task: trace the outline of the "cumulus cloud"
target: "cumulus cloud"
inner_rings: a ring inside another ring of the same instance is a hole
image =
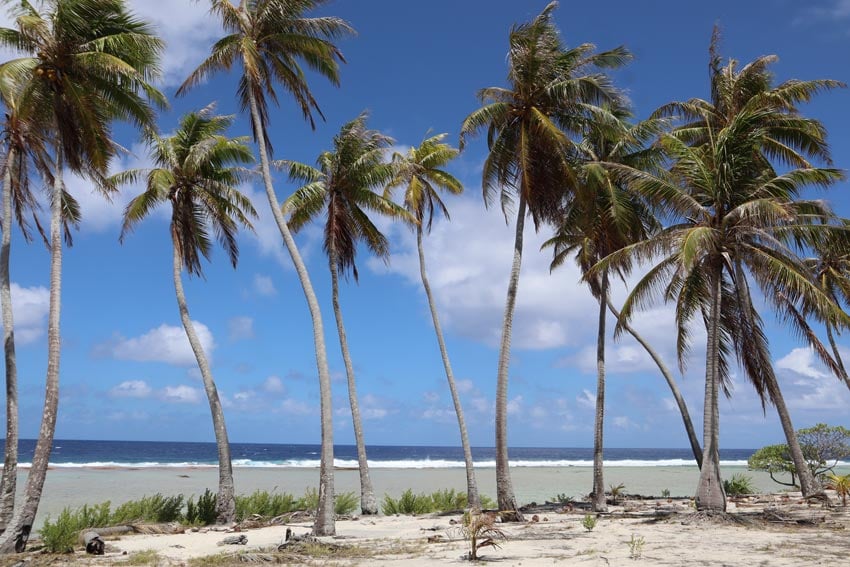
[[[166,386],[160,394],[160,398],[165,402],[174,403],[196,404],[202,401],[203,397],[203,393],[201,389],[192,387],[185,385],[179,385],[177,386]]]
[[[125,381],[110,389],[109,394],[111,397],[120,398],[140,398],[138,399],[148,398],[152,393],[152,389],[144,380],[128,380],[130,381]]]
[[[42,337],[46,331],[46,321],[49,309],[49,290],[43,286],[23,287],[13,282],[10,286],[16,343],[20,345],[31,343]]]
[[[576,398],[577,403],[581,406],[591,409],[595,409],[596,399],[596,395],[588,390],[584,388],[582,391]]]
[[[255,274],[253,280],[253,289],[259,296],[270,297],[276,295],[277,291],[274,285],[272,278],[266,275],[260,274]]]
[[[285,388],[283,382],[279,377],[275,376],[270,376],[265,379],[261,387],[264,392],[272,394],[281,394],[285,392]]]
[[[196,360],[183,328],[163,324],[158,327],[138,337],[132,338],[121,337],[109,343],[98,346],[95,351],[120,360],[129,360],[145,362],[161,362],[181,366],[196,365]],[[210,357],[215,346],[213,336],[207,326],[199,322],[193,322],[200,342],[207,356]]]
[[[253,339],[255,337],[254,328],[254,318],[244,316],[231,318],[228,323],[229,340],[234,341]]]

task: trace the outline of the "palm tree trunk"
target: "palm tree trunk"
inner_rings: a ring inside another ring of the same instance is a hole
[[[669,387],[679,409],[697,465],[701,468],[702,462],[702,452],[688,408],[684,399],[671,373],[660,356],[644,338],[632,327],[626,322],[621,320],[619,311],[616,309],[609,297],[607,303],[609,309],[615,317],[619,321],[621,326],[637,340],[651,357],[658,367]]]
[[[269,159],[266,149],[266,143],[257,104],[252,91],[249,96],[251,117],[256,136],[264,185],[270,208],[283,240],[291,257],[305,295],[312,321],[320,390],[321,434],[321,447],[318,509],[313,527],[313,534],[318,536],[335,535],[334,494],[334,464],[331,384],[326,351],[322,319],[318,302],[305,265],[280,208],[272,183]]]
[[[0,304],[2,304],[2,314],[5,362],[6,404],[6,430],[3,472],[0,481],[0,533],[4,532],[11,519],[14,511],[17,479],[18,449],[18,409],[16,357],[14,335],[14,320],[12,308],[10,285],[10,262],[12,219],[12,171],[16,153],[11,147],[7,153],[3,176],[2,213],[2,244],[0,244]]]
[[[515,233],[514,255],[509,279],[499,355],[495,415],[496,439],[496,470],[497,500],[503,521],[524,521],[522,514],[518,509],[510,475],[507,442],[507,390],[509,370],[512,325],[521,266],[524,224],[526,209],[525,198],[521,191],[519,202]]]
[[[720,346],[720,332],[722,268],[718,266],[711,275],[712,292],[707,334],[706,370],[703,427],[703,450],[702,465],[695,500],[697,510],[726,512],[726,500],[719,469],[719,411],[718,398],[720,371],[719,360],[721,355]]]
[[[847,372],[845,367],[836,342],[835,339],[831,324],[827,323],[826,328],[827,336],[836,362],[840,372],[840,377],[848,388],[850,388],[850,377]]]
[[[221,404],[209,364],[190,317],[182,283],[182,262],[179,241],[176,230],[172,227],[173,257],[173,279],[181,321],[198,364],[210,408],[216,441],[219,463],[219,483],[216,504],[216,521],[220,524],[228,524],[236,520],[235,493],[231,455],[225,420]]]
[[[59,400],[59,379],[61,344],[60,337],[61,282],[62,262],[62,230],[63,165],[61,139],[56,142],[57,153],[55,178],[51,199],[50,248],[51,256],[48,326],[48,356],[45,389],[45,398],[39,434],[25,488],[24,502],[16,511],[0,542],[0,553],[21,552],[25,550],[26,542],[33,525],[41,497],[53,443]]]
[[[466,470],[467,484],[467,500],[469,507],[474,511],[480,511],[481,507],[469,438],[462,407],[456,386],[454,377],[434,300],[432,294],[426,270],[421,226],[417,224],[417,246],[419,258],[420,274],[430,310],[440,352],[445,370],[447,379],[459,426]]]
[[[606,306],[608,295],[608,276],[607,271],[602,274],[600,289],[597,346],[597,385],[594,432],[593,496],[591,503],[592,510],[596,512],[608,512],[605,491],[603,468],[603,442],[605,395],[605,334],[607,310]]]
[[[791,420],[790,414],[788,410],[774,373],[771,368],[769,377],[770,383],[768,387],[772,402],[776,408],[796,470],[799,478],[801,490],[804,497],[812,496],[819,492],[819,487],[815,480],[811,469],[808,465],[804,456]]]
[[[360,500],[362,515],[377,515],[378,509],[370,476],[363,431],[361,414],[359,408],[354,371],[349,351],[339,299],[339,290],[336,245],[331,241],[329,253],[329,261],[332,285],[332,301],[346,373],[350,405],[357,452],[361,491]]]

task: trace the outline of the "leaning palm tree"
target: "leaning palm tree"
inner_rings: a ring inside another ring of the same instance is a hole
[[[427,275],[423,245],[423,233],[431,230],[434,215],[441,213],[449,220],[449,212],[439,194],[439,189],[455,195],[462,193],[464,187],[455,177],[442,168],[458,155],[460,151],[443,142],[447,133],[428,137],[417,147],[410,148],[406,154],[394,153],[393,160],[399,170],[385,192],[385,196],[390,196],[394,187],[406,185],[403,201],[405,207],[416,221],[413,225],[416,232],[420,274],[428,303],[459,427],[467,480],[467,503],[474,510],[480,510],[480,500],[466,424],[436,307]]]
[[[84,173],[100,182],[117,147],[111,142],[110,125],[114,119],[128,120],[140,126],[154,124],[154,110],[149,101],[164,105],[166,99],[149,83],[158,73],[157,63],[162,44],[148,25],[131,14],[122,0],[49,0],[44,3],[45,12],[41,13],[26,0],[22,0],[17,10],[16,28],[0,28],[0,45],[11,47],[29,55],[0,64],[0,81],[10,80],[23,85],[22,105],[32,105],[49,115],[55,169],[50,203],[51,219],[49,232],[51,256],[48,326],[48,356],[45,399],[39,435],[27,481],[23,505],[18,508],[0,543],[0,552],[23,551],[33,523],[41,496],[54,436],[59,396],[60,331],[59,326],[61,287],[63,209],[67,202],[64,198],[63,172],[65,168]]]
[[[277,104],[276,81],[295,99],[305,118],[313,124],[313,112],[321,113],[308,85],[299,61],[337,85],[339,81],[338,61],[343,61],[342,54],[331,41],[354,32],[344,20],[332,17],[304,17],[306,12],[325,3],[325,0],[240,0],[238,7],[227,0],[211,0],[211,12],[219,18],[227,35],[214,44],[211,55],[194,71],[177,91],[178,96],[216,73],[230,70],[234,65],[241,66],[238,95],[242,110],[250,115],[254,140],[257,144],[264,186],[271,212],[297,272],[311,315],[319,378],[322,435],[318,511],[313,528],[314,535],[335,535],[334,499],[332,407],[330,379],[320,308],[305,265],[280,208],[271,177],[272,146],[268,136],[269,114],[269,100]]]
[[[249,200],[235,188],[243,178],[243,172],[239,165],[253,162],[253,155],[247,138],[227,138],[224,134],[233,122],[233,116],[215,116],[211,105],[203,110],[185,115],[175,133],[165,139],[152,130],[145,135],[156,168],[147,170],[129,170],[115,175],[110,180],[117,185],[136,182],[144,178],[145,190],[128,204],[125,211],[121,239],[160,204],[169,202],[172,210],[170,228],[173,252],[173,278],[180,317],[200,371],[211,412],[219,460],[219,483],[216,504],[216,521],[221,524],[233,522],[236,517],[235,494],[229,441],[222,407],[208,359],[190,317],[182,282],[182,273],[184,269],[191,275],[202,276],[201,257],[209,260],[212,247],[210,233],[214,234],[225,249],[235,269],[238,257],[236,237],[238,227],[252,228],[248,217],[256,214]]]
[[[22,90],[20,83],[7,80],[0,83],[0,96],[6,111],[0,140],[4,157],[2,164],[2,242],[0,246],[0,304],[2,311],[6,393],[6,429],[3,471],[0,481],[0,532],[4,531],[13,515],[17,481],[18,442],[17,371],[11,292],[10,265],[13,216],[27,242],[31,239],[28,216],[32,215],[32,219],[39,233],[47,238],[36,214],[39,206],[30,186],[30,172],[36,172],[49,181],[50,177],[50,159],[47,152],[44,128],[44,117],[32,114],[38,108],[20,105]]]
[[[733,353],[764,403],[771,402],[776,406],[806,496],[816,493],[816,486],[801,452],[772,365],[768,343],[750,291],[753,282],[779,310],[785,307],[784,295],[829,321],[844,322],[848,316],[808,277],[797,247],[813,240],[832,218],[832,213],[823,202],[799,199],[802,189],[809,186],[827,187],[843,176],[837,169],[813,167],[807,157],[830,160],[824,130],[817,121],[802,117],[795,106],[820,90],[837,85],[830,81],[790,81],[774,87],[767,67],[775,58],[765,56],[739,69],[734,59],[723,67],[716,53],[716,35],[712,42],[711,101],[696,99],[663,107],[658,114],[678,112],[691,121],[659,141],[671,160],[670,174],[656,175],[620,166],[619,171],[635,189],[676,218],[676,222],[647,240],[629,246],[600,262],[591,272],[638,259],[657,262],[632,290],[621,313],[627,322],[636,306],[649,302],[654,291],[664,289],[664,298],[675,301],[680,362],[690,349],[689,324],[697,314],[703,316],[707,331],[703,458],[696,499],[698,509],[725,510],[725,498],[719,472],[719,390],[727,391]],[[781,174],[774,169],[773,160],[789,169]]]
[[[356,282],[358,275],[355,261],[358,242],[362,241],[378,257],[386,261],[389,257],[389,245],[386,238],[368,217],[367,210],[399,218],[409,218],[405,210],[373,191],[388,184],[395,168],[385,160],[385,151],[392,143],[392,139],[366,127],[366,114],[364,113],[345,125],[333,139],[334,150],[321,153],[317,160],[318,169],[296,162],[283,161],[281,165],[288,170],[291,179],[307,183],[289,197],[282,208],[291,214],[289,225],[293,231],[297,231],[325,210],[324,249],[328,256],[332,287],[332,301],[346,374],[350,406],[357,450],[361,489],[361,510],[364,515],[377,514],[378,509],[370,476],[356,387],[356,383],[339,300],[339,271],[346,275],[351,272]]]
[[[616,98],[618,94],[606,76],[594,69],[620,66],[630,58],[628,52],[621,48],[594,55],[594,45],[585,44],[567,50],[551,18],[558,2],[552,2],[530,23],[512,27],[509,39],[509,88],[494,87],[482,89],[478,95],[484,106],[468,116],[462,124],[460,145],[462,150],[468,137],[487,128],[489,153],[484,164],[482,183],[485,204],[489,205],[498,192],[505,218],[513,201],[517,199],[514,255],[509,278],[499,353],[495,412],[497,499],[505,520],[521,520],[510,476],[507,446],[507,390],[512,326],[521,264],[525,217],[529,212],[536,226],[555,217],[565,191],[575,185],[575,175],[567,156],[573,152],[569,134],[579,132],[589,116],[600,112],[592,104]]]
[[[658,169],[660,153],[645,145],[657,136],[665,126],[665,120],[651,119],[631,126],[627,121],[631,115],[623,103],[610,106],[609,112],[616,120],[589,124],[587,132],[578,147],[580,153],[575,156],[577,177],[575,196],[566,202],[561,219],[552,238],[545,242],[543,246],[553,248],[552,271],[573,255],[581,271],[585,274],[605,256],[632,243],[644,240],[659,227],[653,214],[645,204],[621,186],[606,167],[606,163],[617,163],[644,170]],[[603,441],[605,398],[605,355],[606,323],[610,294],[610,270],[604,268],[597,276],[585,278],[591,293],[598,301],[597,366],[597,383],[594,434],[593,494],[591,504],[593,511],[607,512],[603,467]],[[629,262],[623,262],[616,267],[616,275],[625,278],[633,267]]]

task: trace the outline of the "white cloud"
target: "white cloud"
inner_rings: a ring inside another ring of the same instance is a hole
[[[436,392],[432,391],[428,391],[423,393],[423,400],[427,403],[433,404],[439,401],[440,395]]]
[[[129,381],[125,381],[110,389],[109,394],[111,397],[122,398],[146,398],[150,396],[152,392],[151,388],[144,380],[131,380]]]
[[[265,379],[261,387],[264,392],[272,394],[281,394],[285,392],[285,388],[282,381],[279,377],[275,376],[270,376]]]
[[[523,401],[523,395],[518,395],[512,399],[507,401],[506,407],[508,415],[517,415],[521,413],[522,409]]]
[[[255,274],[253,281],[253,288],[255,292],[261,296],[270,297],[276,295],[277,291],[271,277],[261,274]]]
[[[46,287],[37,286],[26,288],[12,282],[10,286],[16,344],[21,345],[31,343],[42,337],[46,331],[46,322],[49,309],[49,291]]]
[[[179,366],[196,364],[196,360],[183,328],[163,324],[158,327],[136,338],[120,338],[112,343],[100,345],[97,350],[106,353],[119,360],[130,360],[146,362],[163,362]],[[216,345],[212,334],[206,325],[195,321],[194,326],[202,347],[208,358]]]
[[[576,398],[577,403],[581,406],[592,409],[595,409],[596,399],[596,395],[588,390],[584,388],[582,391]]]
[[[639,427],[630,417],[626,416],[617,416],[613,418],[613,425],[618,428],[623,429],[635,429]]]
[[[466,379],[457,380],[455,385],[458,393],[465,394],[471,392],[474,388],[474,384],[472,380]]]
[[[162,67],[165,84],[171,86],[180,85],[192,70],[198,66],[210,52],[210,47],[222,34],[219,24],[209,13],[208,3],[191,0],[130,0],[131,9],[139,16],[150,22],[155,26],[157,34],[165,41],[166,47],[162,59]]]
[[[245,316],[231,318],[228,322],[229,340],[234,341],[252,339],[255,337],[254,328],[254,322],[253,318]]]
[[[788,354],[776,361],[776,368],[789,370],[806,377],[811,378],[828,378],[829,374],[816,366],[818,366],[815,355],[812,349],[808,347],[794,349]]]
[[[201,389],[183,385],[177,386],[167,386],[161,391],[160,396],[163,401],[171,403],[179,403],[198,404],[202,399],[203,394]]]
[[[280,407],[282,409],[283,413],[294,416],[298,416],[311,415],[315,413],[314,409],[303,401],[296,400],[291,398],[287,398],[281,402]]]

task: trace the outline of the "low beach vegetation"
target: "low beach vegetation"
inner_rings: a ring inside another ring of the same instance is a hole
[[[801,429],[796,432],[807,465],[813,476],[822,479],[826,478],[840,462],[850,457],[850,430],[842,426],[831,426],[821,423],[812,427]],[[799,483],[796,467],[787,444],[779,444],[762,447],[748,459],[748,467],[752,470],[767,471],[773,481],[784,486],[798,487]]]
[[[477,561],[479,558],[478,554],[479,550],[485,547],[492,547],[497,549],[501,546],[499,541],[505,541],[507,537],[506,533],[494,525],[497,517],[493,514],[488,513],[482,514],[472,514],[466,513],[464,517],[462,525],[462,531],[464,538],[469,545],[469,551],[467,557],[470,561]]]
[[[847,507],[847,498],[850,493],[850,474],[846,475],[839,475],[831,473],[826,476],[826,487],[832,490],[835,490],[837,494],[842,500],[842,506]]]
[[[644,537],[632,534],[630,539],[627,543],[630,551],[629,555],[631,559],[636,560],[641,558],[646,541]]]
[[[583,518],[581,522],[582,526],[589,532],[595,528],[597,523],[597,519],[595,515],[591,514],[586,514]]]
[[[410,489],[406,489],[397,500],[386,493],[382,503],[381,511],[385,515],[415,515],[463,510],[469,507],[467,494],[450,489],[439,490],[430,494],[424,493],[416,494]],[[497,503],[485,495],[480,495],[480,504],[482,509],[494,509]]]
[[[736,473],[731,476],[731,478],[724,480],[723,483],[724,490],[727,496],[741,496],[755,493],[755,487],[752,477],[741,473]]]

